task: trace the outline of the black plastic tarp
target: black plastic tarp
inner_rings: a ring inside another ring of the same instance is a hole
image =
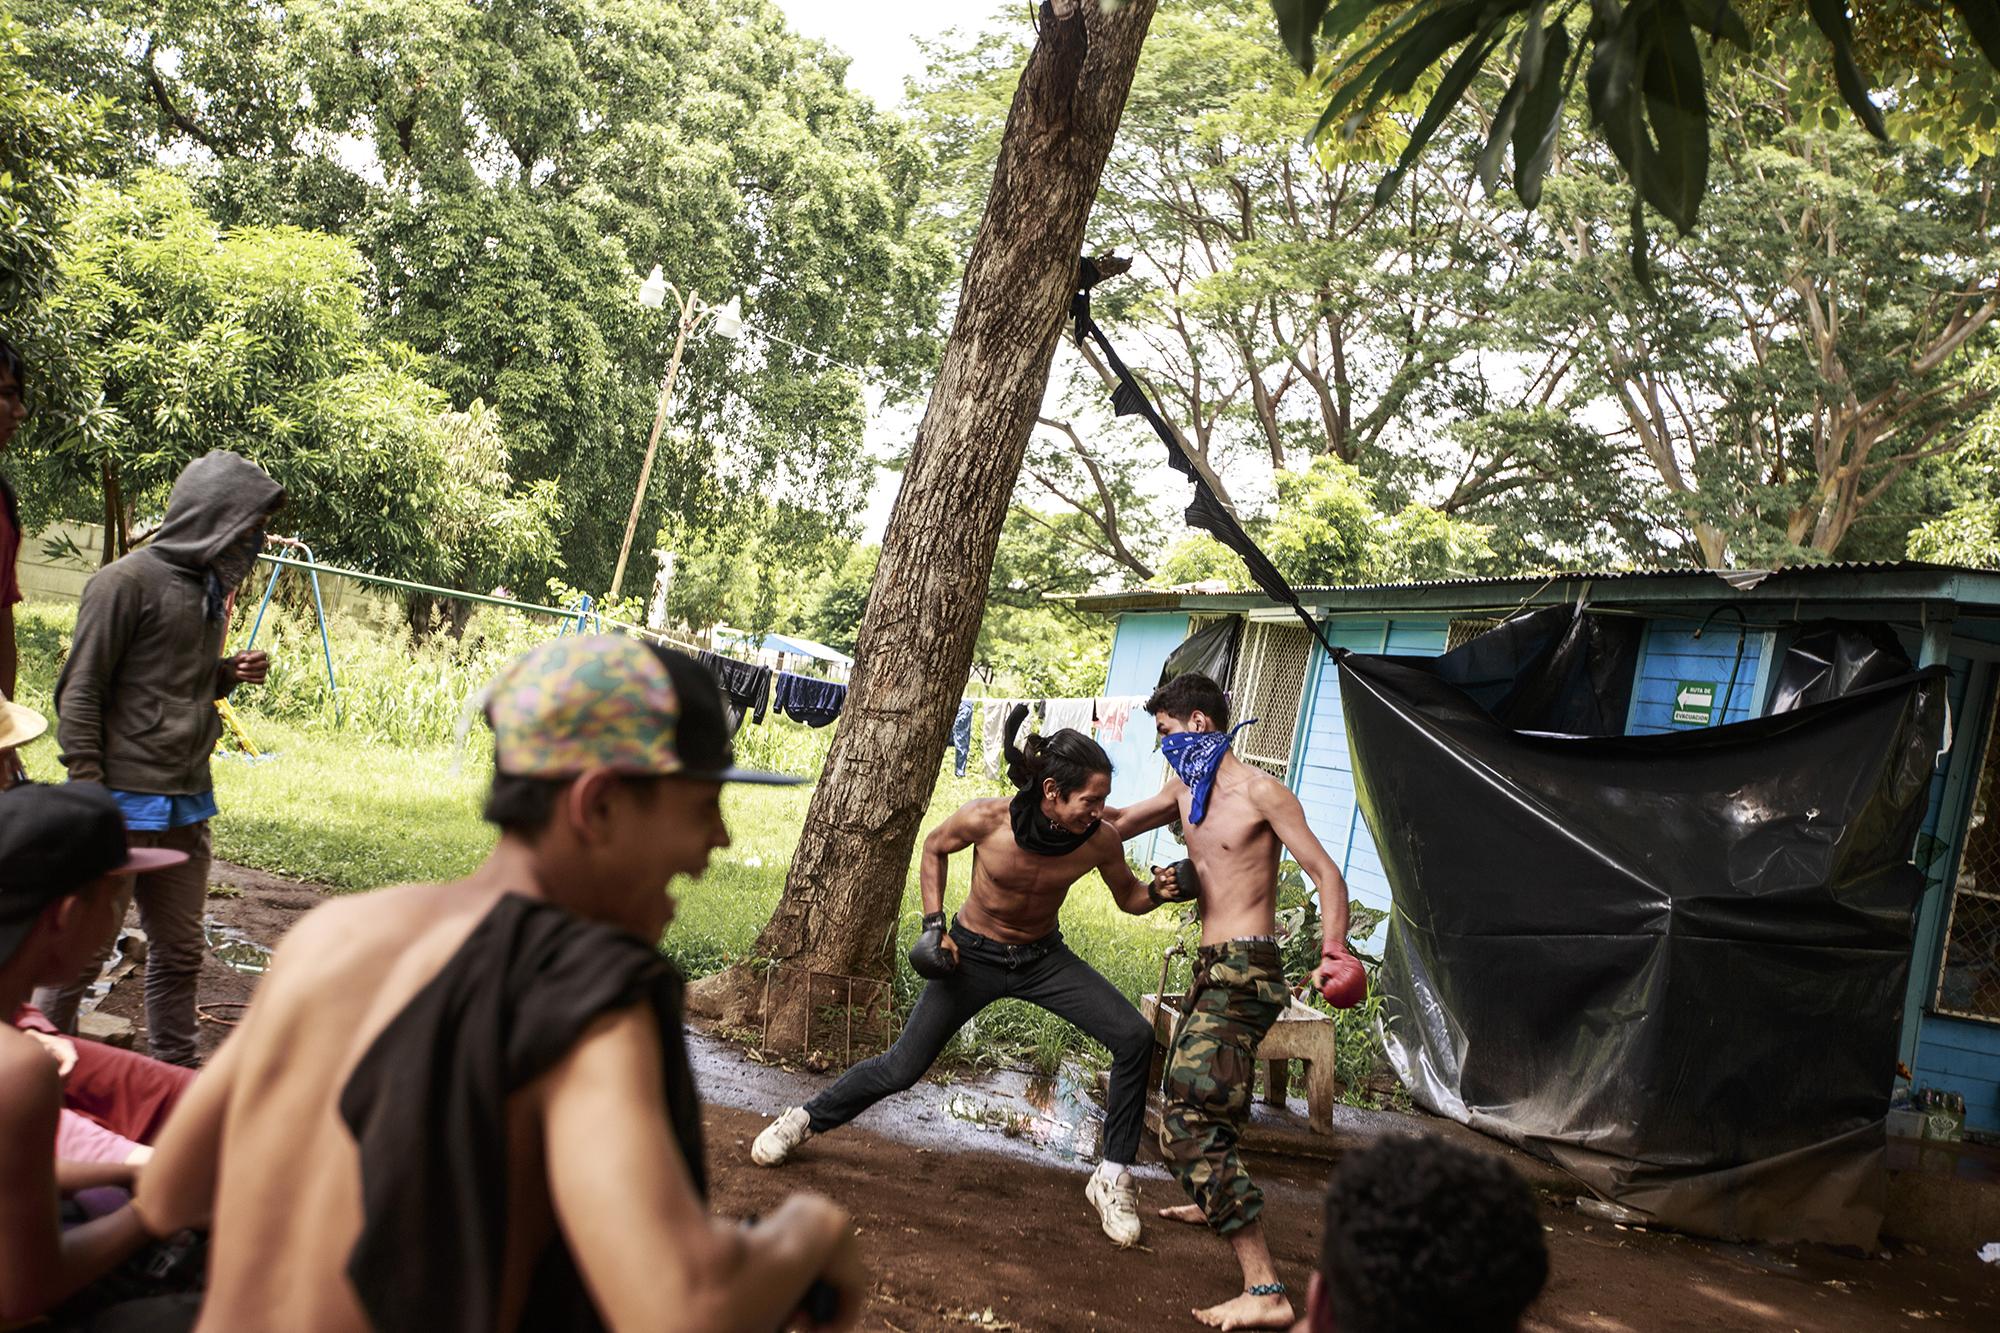
[[[1513,618],[1440,657],[1399,659],[1459,687],[1504,725],[1516,730],[1577,735],[1616,735],[1624,733],[1644,625],[1638,618],[1587,613],[1582,607],[1556,606]]]
[[[1908,859],[1924,810],[1945,707],[1944,672],[1915,673],[1794,712],[1716,728],[1641,737],[1555,737],[1511,729],[1439,672],[1406,659],[1344,655],[1339,675],[1358,795],[1395,899],[1382,980],[1389,1058],[1419,1104],[1558,1163],[1598,1195],[1666,1225],[1720,1237],[1873,1245],[1883,1212],[1886,1114],[1921,878]]]
[[[1823,620],[1802,627],[1781,661],[1768,712],[1786,712],[1908,674],[1912,663],[1893,633],[1881,624]]]
[[[1243,618],[1229,615],[1195,632],[1174,649],[1163,665],[1159,684],[1178,676],[1195,672],[1205,675],[1225,690],[1229,688],[1236,654],[1242,631]]]

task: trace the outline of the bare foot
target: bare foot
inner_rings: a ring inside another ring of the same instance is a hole
[[[1205,1325],[1224,1330],[1253,1329],[1291,1329],[1295,1317],[1289,1301],[1282,1295],[1252,1295],[1246,1292],[1231,1300],[1206,1309],[1192,1311],[1195,1318]]]
[[[1206,1217],[1196,1205],[1188,1204],[1159,1209],[1158,1214],[1161,1218],[1193,1225],[1206,1225]]]

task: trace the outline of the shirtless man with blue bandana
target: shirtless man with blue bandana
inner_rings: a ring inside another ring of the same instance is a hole
[[[1160,1211],[1165,1218],[1206,1225],[1230,1241],[1243,1273],[1243,1292],[1229,1301],[1193,1313],[1203,1324],[1222,1329],[1290,1329],[1295,1316],[1274,1268],[1260,1224],[1263,1197],[1245,1170],[1236,1146],[1250,1107],[1256,1048],[1291,1000],[1276,940],[1277,876],[1280,850],[1289,851],[1320,891],[1323,958],[1309,980],[1331,1002],[1345,1008],[1364,998],[1366,977],[1346,946],[1349,912],[1345,880],[1310,829],[1297,797],[1279,781],[1238,759],[1229,748],[1236,732],[1229,729],[1229,704],[1221,689],[1206,676],[1188,673],[1161,686],[1147,702],[1173,775],[1155,796],[1105,815],[1127,839],[1179,819],[1198,880],[1203,940],[1185,1012],[1169,1055],[1161,1150],[1193,1203]],[[1159,870],[1158,890],[1177,897],[1179,870]]]

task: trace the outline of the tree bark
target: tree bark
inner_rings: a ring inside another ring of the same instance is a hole
[[[835,739],[809,808],[781,901],[753,947],[756,957],[795,967],[880,978],[891,975],[898,918],[919,823],[928,805],[973,654],[995,552],[1072,295],[1086,224],[1154,8],[1154,0],[1134,0],[1107,14],[1095,0],[1044,0],[1036,40],[1011,107],[983,219],[966,265],[956,317],[886,534],[858,637],[857,660]],[[691,987],[691,1008],[740,1025],[761,1017],[764,986],[752,968],[740,965]]]

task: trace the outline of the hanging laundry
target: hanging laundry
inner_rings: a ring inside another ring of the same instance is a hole
[[[972,722],[975,704],[973,700],[961,700],[954,720],[951,733],[951,744],[955,751],[955,774],[962,779],[966,773],[970,751]]]
[[[747,716],[759,724],[763,723],[768,706],[772,674],[771,668],[746,663],[702,650],[696,657],[711,670],[722,690],[733,736]]]
[[[776,676],[775,703],[780,712],[811,727],[823,727],[834,721],[842,711],[847,690],[846,685],[780,671]]]
[[[1093,701],[1097,720],[1096,725],[1098,737],[1101,742],[1119,743],[1124,740],[1124,732],[1133,711],[1140,708],[1146,696],[1113,696],[1099,698]]]
[[[989,779],[997,780],[1000,775],[1003,758],[1005,718],[1017,700],[988,698],[983,703],[984,713],[982,721],[983,749],[986,774]]]
[[[1088,737],[1092,729],[1094,700],[1087,698],[1046,699],[1043,704],[1044,720],[1041,729],[1042,734],[1051,735],[1058,730],[1073,729]]]

